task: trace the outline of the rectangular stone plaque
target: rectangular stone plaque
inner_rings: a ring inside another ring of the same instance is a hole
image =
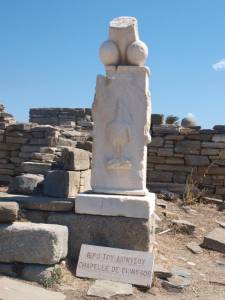
[[[153,270],[154,258],[153,254],[148,252],[119,249],[117,248],[104,247],[82,244],[78,262],[76,272],[77,277],[84,277],[98,279],[103,279],[127,283],[144,286],[151,286]]]

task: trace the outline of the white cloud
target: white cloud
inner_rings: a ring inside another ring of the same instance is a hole
[[[212,68],[216,71],[225,69],[225,58],[222,59],[216,63],[212,65]]]

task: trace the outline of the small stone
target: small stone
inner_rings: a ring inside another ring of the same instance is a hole
[[[87,294],[89,296],[94,296],[103,298],[108,299],[113,296],[118,295],[132,295],[133,293],[132,285],[123,283],[110,281],[106,280],[96,280],[89,288]]]
[[[54,271],[61,270],[59,266],[55,265],[55,266],[42,265],[34,264],[25,264],[20,276],[23,279],[29,281],[36,282],[42,284],[43,284],[47,281],[46,280],[50,279]]]
[[[225,229],[221,228],[215,228],[214,230],[210,232],[207,236],[204,237],[204,241],[203,242],[202,247],[216,251],[220,252],[225,253]]]
[[[44,176],[43,175],[31,174],[24,174],[15,177],[9,187],[9,192],[11,193],[28,194],[32,194],[39,184],[44,180]]]
[[[193,241],[189,243],[185,246],[194,253],[197,254],[199,254],[203,252],[202,248],[195,242]]]
[[[223,228],[225,228],[225,222],[220,221],[216,221],[217,224]]]
[[[154,275],[159,278],[162,279],[166,280],[171,277],[172,277],[173,274],[167,269],[165,268],[161,265],[155,264],[154,267]]]
[[[180,276],[176,276],[176,275],[168,279],[168,281],[165,281],[165,280],[161,282],[162,287],[166,289],[167,291],[172,292],[180,293],[183,292],[186,287],[190,286],[191,282],[189,279],[184,278]]]
[[[19,205],[15,202],[0,202],[0,223],[11,223],[15,221],[18,217]]]
[[[186,278],[190,278],[192,277],[191,274],[187,269],[174,267],[172,270],[172,275],[174,275]]]
[[[176,231],[176,232],[189,234],[193,234],[195,232],[196,228],[196,226],[192,223],[188,221],[184,220],[173,220],[171,221],[173,226]]]

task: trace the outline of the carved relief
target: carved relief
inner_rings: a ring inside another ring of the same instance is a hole
[[[123,151],[125,147],[129,144],[132,138],[131,125],[128,119],[130,119],[129,113],[122,102],[118,100],[116,106],[115,116],[113,120],[109,122],[106,126],[106,138],[112,148],[114,155],[115,156],[107,160],[106,167],[111,170],[116,169],[130,169],[132,166],[131,161],[127,158],[123,157]]]

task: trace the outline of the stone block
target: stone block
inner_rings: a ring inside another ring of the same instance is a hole
[[[184,138],[184,136],[182,135],[177,134],[171,135],[173,134],[169,134],[165,136],[165,140],[170,140],[177,141],[185,139]]]
[[[151,181],[148,185],[149,189],[153,192],[162,192],[169,191],[177,193],[183,193],[185,190],[185,184],[175,183],[164,183],[156,182],[158,183],[152,182]]]
[[[164,123],[164,115],[162,114],[151,114],[151,124],[154,125],[160,125]]]
[[[29,174],[25,174],[17,176],[16,176],[11,183],[9,187],[9,192],[11,193],[28,194],[28,195],[33,193],[39,184],[44,180],[44,176],[43,175]]]
[[[90,156],[89,152],[86,151],[81,149],[75,148],[66,148],[62,150],[62,158],[64,166],[64,170],[73,171],[81,171],[86,170],[90,168]]]
[[[15,269],[16,269],[14,264],[2,263],[0,263],[0,274],[3,275],[13,277],[17,277],[17,273]]]
[[[68,230],[66,226],[55,225],[45,224],[38,224],[22,222],[16,222],[11,225],[0,225],[0,262],[10,263],[15,262],[44,264],[49,265],[57,263],[62,259],[66,257],[67,253],[68,239]]]
[[[148,155],[147,165],[148,164],[149,166],[149,163],[164,164],[166,162],[166,158],[165,157],[161,157],[150,155]]]
[[[164,142],[164,139],[161,137],[152,137],[151,142],[149,145],[149,147],[159,147],[163,146]]]
[[[216,125],[213,127],[213,131],[214,130],[219,133],[225,133],[225,125]]]
[[[212,137],[212,141],[215,142],[225,142],[225,134],[214,134]]]
[[[58,139],[57,146],[71,147],[75,147],[77,142],[69,139],[66,139],[61,137]]]
[[[166,158],[165,162],[166,164],[179,165],[184,165],[184,160],[183,158],[175,157],[168,157],[170,158]]]
[[[155,202],[156,194],[150,193],[145,196],[136,196],[114,195],[94,194],[90,193],[88,194],[80,194],[76,197],[75,204],[75,212],[81,214],[99,215],[110,216],[122,216],[126,217],[148,219],[154,212],[155,206]]]
[[[172,172],[162,171],[150,171],[149,174],[149,182],[171,182],[172,180],[173,174]]]
[[[173,156],[174,150],[173,152],[173,148],[159,148],[158,151],[158,156],[164,156],[169,157]]]
[[[15,221],[18,217],[19,205],[15,202],[0,202],[0,223],[11,223]]]
[[[205,235],[203,243],[201,246],[205,248],[220,252],[225,253],[225,229],[221,228],[216,228],[212,231],[206,236]]]
[[[178,142],[175,147],[175,152],[186,154],[199,154],[200,152],[200,148],[201,146],[200,141],[196,141],[184,140]]]
[[[132,250],[149,251],[153,244],[154,240],[153,228],[154,224],[154,214],[150,220],[134,218],[90,215],[57,213],[50,213],[48,219],[48,223],[54,224],[52,223],[68,226],[69,230],[69,257],[77,260],[79,255],[81,245],[84,244],[113,247],[118,248]]]
[[[44,174],[51,169],[51,163],[45,163],[29,162],[23,162],[22,164],[22,168],[24,172],[24,173],[39,174]]]
[[[190,173],[192,171],[192,167],[191,166],[175,165],[168,165],[165,164],[161,165],[157,165],[155,166],[156,170],[172,171],[177,171]]]
[[[202,142],[202,147],[205,148],[212,148],[225,149],[225,143],[223,142]]]
[[[39,265],[37,264],[25,264],[20,275],[20,279],[21,278],[24,280],[35,282],[42,284],[49,280],[54,272],[55,269],[60,268],[59,266]]]
[[[87,191],[90,191],[91,189],[91,171],[89,168],[88,170],[82,171],[81,170],[80,177],[80,193]]]
[[[6,143],[17,144],[25,144],[28,140],[28,138],[26,137],[15,137],[7,136],[6,139]]]
[[[216,194],[221,195],[225,195],[225,186],[217,186],[216,189]],[[224,181],[222,180],[221,180],[222,182]]]
[[[195,166],[207,166],[211,163],[210,162],[207,156],[197,155],[185,155],[185,161],[186,165]]]
[[[220,151],[219,149],[213,149],[209,148],[211,149],[203,148],[201,151],[201,155],[218,155]]]
[[[75,197],[79,191],[80,183],[80,172],[74,171],[52,170],[54,171],[48,171],[44,182],[44,194],[53,197]]]
[[[152,128],[153,133],[158,134],[174,134],[179,133],[180,129],[181,128],[177,125],[171,124],[163,124],[161,125],[153,125]]]

